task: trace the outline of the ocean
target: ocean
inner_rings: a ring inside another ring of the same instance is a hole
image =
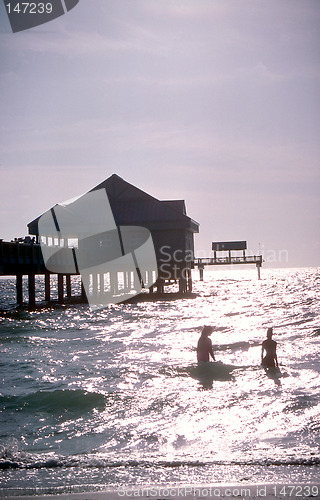
[[[203,283],[194,274],[194,297],[113,305],[93,313],[87,305],[77,305],[14,310],[15,278],[0,278],[1,412],[0,436],[1,497],[28,494],[99,491],[107,487],[121,488],[140,485],[197,485],[223,483],[261,483],[312,484],[320,481],[320,371],[319,354],[320,322],[320,268],[286,269],[262,269],[261,280],[257,280],[256,269],[205,270]],[[267,374],[260,364],[261,344],[270,325],[274,330],[281,375]],[[196,362],[196,345],[203,325],[212,325],[214,330],[211,337],[217,362],[200,368]]]

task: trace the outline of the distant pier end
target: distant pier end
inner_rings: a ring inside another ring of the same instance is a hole
[[[207,258],[195,258],[194,265],[199,268],[200,281],[203,281],[204,266],[230,265],[249,264],[255,264],[258,272],[258,279],[260,279],[261,275],[260,271],[262,266],[263,260],[262,255],[246,256],[247,242],[245,241],[230,241],[228,242],[213,242],[212,245],[213,257]],[[235,251],[241,251],[243,255],[231,255]],[[224,256],[218,258],[218,252],[225,252]]]

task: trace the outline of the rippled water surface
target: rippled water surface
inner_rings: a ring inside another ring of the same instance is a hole
[[[320,279],[319,269],[262,270],[262,279],[257,281],[256,270],[205,272],[205,282],[194,281],[195,298],[110,306],[94,314],[85,305],[2,312],[0,341],[1,351],[1,484],[3,493],[62,491],[70,487],[79,489],[100,488],[106,485],[232,482],[319,481],[320,405],[319,393]],[[262,341],[269,326],[274,326],[274,338],[277,342],[281,376],[269,375],[259,366]],[[201,329],[204,324],[213,324],[214,332],[212,336],[217,362],[201,368],[196,365],[195,348]],[[3,278],[0,282],[2,307],[14,302],[14,280]]]

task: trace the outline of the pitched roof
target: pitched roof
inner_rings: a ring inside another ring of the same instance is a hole
[[[138,225],[149,228],[150,230],[183,229],[195,232],[199,232],[199,224],[186,215],[185,204],[183,200],[161,201],[155,198],[129,183],[117,175],[114,174],[90,190],[89,192],[101,189],[105,189],[107,193],[111,208],[117,225]],[[29,234],[38,234],[38,223],[40,216],[28,224]]]
[[[198,233],[198,224],[186,215],[185,204],[183,200],[161,201],[148,194],[129,183],[114,173],[113,175],[101,183],[94,187],[91,191],[105,187],[117,225],[144,225],[150,229],[188,229]]]

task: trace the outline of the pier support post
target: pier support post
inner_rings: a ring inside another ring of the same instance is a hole
[[[46,272],[44,277],[45,283],[45,300],[46,302],[50,302],[51,285],[50,278],[50,273],[48,272]]]
[[[92,277],[92,294],[95,299],[97,299],[99,292],[98,274],[95,272],[93,272]]]
[[[99,279],[100,286],[99,293],[100,296],[103,297],[105,292],[104,293],[105,287],[105,278],[104,273],[100,273],[99,276],[100,276]]]
[[[17,274],[16,277],[16,299],[17,305],[21,305],[23,301],[23,278],[22,274]]]
[[[204,270],[204,266],[203,264],[199,264],[198,268],[199,270],[199,277],[200,281],[203,281]]]
[[[261,267],[260,263],[257,263],[256,265],[258,273],[258,278],[260,281],[261,277],[260,272]]]
[[[182,275],[179,279],[179,293],[186,293],[187,289],[187,281],[185,277],[183,276]]]
[[[157,290],[157,294],[163,294],[164,292],[164,282],[162,278],[158,278],[157,282],[156,283]]]
[[[118,281],[117,272],[111,271],[110,271],[110,288],[111,294],[117,294],[118,290]]]
[[[35,274],[29,274],[28,277],[28,285],[29,303],[29,308],[31,308],[31,309],[35,307]]]
[[[72,295],[71,288],[71,275],[69,274],[67,275],[66,276],[66,294],[69,299]]]
[[[190,268],[186,268],[186,291],[188,292],[192,292],[192,275],[191,270]]]
[[[58,303],[61,304],[64,302],[64,275],[62,274],[58,274]]]

